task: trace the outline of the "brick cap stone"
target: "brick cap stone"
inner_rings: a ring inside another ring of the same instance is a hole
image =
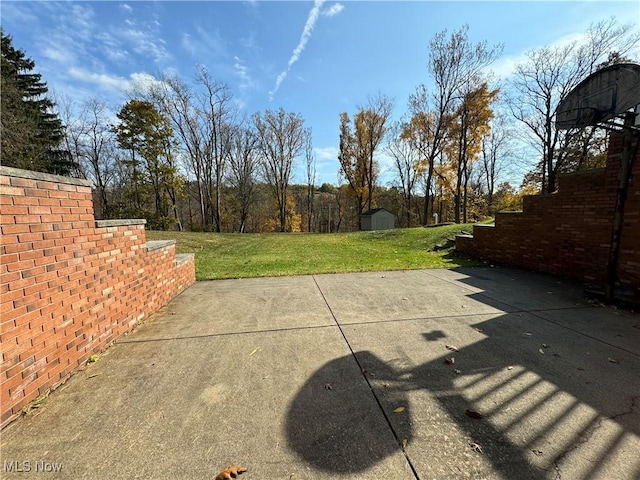
[[[89,187],[93,187],[93,183],[89,180],[75,178],[33,171],[14,168],[12,167],[0,166],[0,175],[11,177],[16,177],[28,179],[52,182]]]
[[[110,227],[124,226],[133,225],[144,225],[147,223],[146,219],[112,219],[108,220],[96,220],[95,224],[97,228]]]
[[[147,250],[150,251],[156,250],[177,244],[175,240],[158,240],[156,241],[150,241],[146,242]]]

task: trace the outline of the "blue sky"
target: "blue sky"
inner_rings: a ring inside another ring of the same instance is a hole
[[[395,100],[394,119],[405,113],[407,98],[420,83],[428,83],[427,69],[428,43],[435,33],[447,29],[451,32],[468,23],[470,40],[504,44],[503,55],[492,67],[498,77],[506,79],[527,50],[579,37],[592,22],[615,16],[620,22],[640,25],[640,1],[491,1],[381,1],[251,2],[167,1],[14,2],[3,0],[0,9],[1,25],[13,38],[15,47],[24,49],[53,92],[80,100],[87,98],[102,98],[117,111],[126,100],[125,92],[133,81],[142,81],[165,70],[176,73],[186,80],[193,80],[197,63],[206,66],[212,76],[230,85],[236,100],[248,113],[281,108],[301,114],[312,129],[318,167],[317,183],[338,181],[338,131],[340,111],[353,113],[373,95],[381,92]],[[296,182],[305,182],[301,165],[296,172]],[[382,177],[388,183],[393,175],[388,170]],[[381,155],[383,171],[389,162]]]

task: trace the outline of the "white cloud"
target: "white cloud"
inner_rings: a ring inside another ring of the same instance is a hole
[[[239,88],[242,90],[250,87],[253,85],[253,81],[249,73],[249,69],[238,56],[235,56],[233,66],[235,74],[239,77],[240,81]]]
[[[500,79],[505,80],[515,73],[517,66],[520,64],[526,63],[528,59],[527,52],[533,49],[528,50],[528,51],[516,53],[506,56],[500,58],[490,66],[487,70],[491,71]],[[586,40],[586,34],[583,32],[577,32],[564,35],[556,39],[547,46],[553,49],[566,47],[574,43],[580,44]],[[535,47],[535,49],[545,47],[541,45]]]
[[[96,39],[100,42],[100,48],[108,60],[116,61],[121,63],[128,60],[130,55],[128,51],[120,45],[120,42],[108,32],[101,32],[96,35]]]
[[[165,47],[165,43],[163,39],[159,38],[151,32],[145,31],[138,29],[130,28],[120,32],[122,36],[130,42],[133,50],[140,55],[150,56],[154,59],[156,63],[162,63],[168,60],[171,56]]]
[[[338,147],[331,146],[329,147],[315,147],[314,152],[318,161],[334,160],[335,161],[337,160],[339,153]]]
[[[256,49],[260,47],[256,44],[256,33],[255,31],[251,31],[248,36],[240,38],[239,42],[245,49],[250,50]]]
[[[338,180],[338,174],[340,166],[338,160],[339,148],[332,146],[327,147],[314,147],[314,152],[316,159],[316,176],[315,183],[319,185],[326,183],[336,184]],[[306,178],[306,173],[301,172],[300,175],[302,178]]]
[[[335,3],[328,9],[322,12],[322,15],[329,17],[333,17],[333,16],[338,14],[344,9],[344,5],[340,3]]]
[[[80,82],[94,85],[103,90],[114,91],[121,93],[131,91],[147,91],[154,87],[163,83],[154,77],[154,76],[144,72],[134,72],[127,78],[121,76],[102,73],[91,72],[79,67],[72,67],[67,70],[68,76]]]
[[[32,13],[31,5],[18,2],[2,2],[2,16],[5,21],[8,20],[15,23],[21,22],[27,24],[36,24],[39,20],[37,16]]]
[[[141,91],[143,92],[152,90],[155,87],[163,87],[165,84],[161,81],[157,79],[152,75],[144,72],[136,72],[130,75],[130,80],[127,86],[127,90]]]
[[[71,51],[53,47],[51,46],[45,46],[42,50],[42,54],[49,59],[62,64],[71,64],[75,62],[75,56]]]
[[[226,40],[222,36],[219,29],[204,28],[202,25],[196,25],[194,28],[196,34],[192,38],[190,35],[190,42],[193,46],[194,51],[193,55],[203,58],[204,56],[214,58],[228,58],[229,54]]]
[[[94,18],[95,14],[92,8],[88,6],[76,5],[71,6],[71,13],[67,12],[60,13],[63,20],[60,26],[64,28],[64,23],[67,23],[66,27],[69,28],[68,33],[77,35],[89,41],[92,38],[95,27]]]
[[[506,79],[515,73],[517,65],[526,61],[526,56],[523,52],[518,54],[512,55],[499,58],[496,62],[491,65],[487,70],[491,71],[499,79]]]
[[[130,81],[122,77],[113,75],[101,74],[90,72],[78,67],[70,67],[67,72],[69,76],[79,81],[97,85],[102,88],[113,90],[124,91],[130,87]]]
[[[120,7],[123,10],[129,13],[132,13],[133,11],[133,7],[125,3],[126,4],[121,4]]]
[[[196,45],[195,45],[191,36],[190,34],[184,33],[181,38],[181,43],[182,47],[190,53],[190,54],[195,56],[197,51]]]
[[[320,14],[320,10],[325,0],[315,0],[314,5],[309,13],[301,36],[298,44],[294,50],[288,62],[286,69],[281,72],[278,76],[273,90],[269,92],[270,99],[273,99],[273,97],[286,77],[292,66],[295,63],[299,60],[300,56],[304,50],[314,28]]]

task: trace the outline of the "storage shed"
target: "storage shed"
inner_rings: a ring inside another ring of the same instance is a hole
[[[375,208],[377,209],[372,209],[365,212],[361,215],[361,229],[364,231],[388,229],[392,229],[395,228],[395,224],[396,218],[394,214],[383,208]]]

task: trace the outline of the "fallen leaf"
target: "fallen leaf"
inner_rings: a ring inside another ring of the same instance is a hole
[[[482,413],[479,412],[479,411],[468,409],[466,409],[465,412],[466,415],[472,418],[479,419],[483,417]]]
[[[544,343],[540,346],[545,349],[548,348],[548,345]]]
[[[215,477],[215,480],[231,480],[237,478],[237,476],[247,471],[247,467],[237,466],[230,466],[226,468]]]
[[[515,367],[512,366],[509,366],[508,365],[507,370],[511,370]]]
[[[366,371],[368,370],[364,369],[361,371],[362,374],[366,376],[368,372]]]
[[[383,387],[386,389],[390,388],[390,384],[389,383],[385,383],[384,382]]]
[[[100,373],[96,373],[88,376],[89,379],[92,378],[96,377],[102,374]]]
[[[331,384],[329,383],[325,383],[324,386],[325,389],[328,390],[332,390],[333,388]]]
[[[543,349],[541,348],[540,347],[539,351],[542,355],[543,354],[545,353]]]
[[[451,351],[457,352],[460,350],[456,347],[451,345],[445,345],[445,349],[446,348]]]
[[[481,446],[478,444],[474,442],[470,442],[469,445],[472,449],[478,453],[483,454],[483,450]]]
[[[454,371],[456,374],[460,374],[462,373],[461,370],[457,369],[454,369]]]
[[[483,329],[477,327],[473,327],[476,331],[481,332],[483,332]]]
[[[404,406],[400,406],[394,409],[395,414],[396,413],[402,413],[405,409],[405,407]]]
[[[402,447],[403,449],[407,447],[408,444],[408,440],[407,439],[403,439],[402,442]]]
[[[534,449],[532,451],[536,456],[540,456],[544,453],[540,450]]]
[[[608,358],[608,361],[611,363],[615,364],[619,364],[619,361],[616,360],[612,358]]]
[[[249,356],[253,356],[254,354],[260,350],[260,347],[258,347],[254,349],[249,355]]]
[[[446,358],[444,363],[448,365],[451,365],[455,363],[455,358],[453,357],[449,357],[451,358]]]
[[[530,336],[533,334],[529,332],[526,332],[522,335],[526,336]]]

